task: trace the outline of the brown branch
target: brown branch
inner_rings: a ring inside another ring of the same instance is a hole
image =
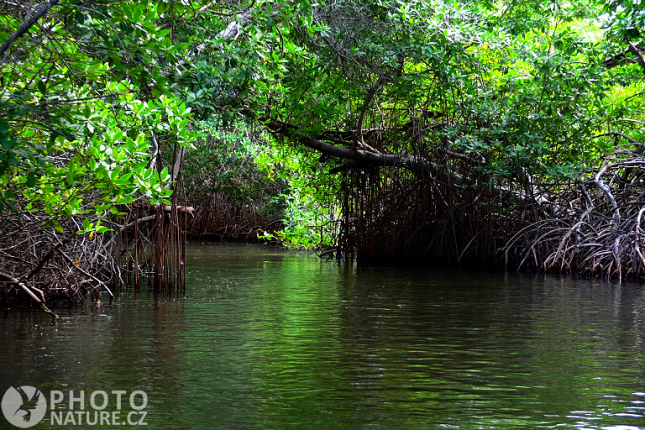
[[[37,266],[28,274],[21,279],[27,280],[29,279],[41,270],[44,265],[51,259],[56,251],[71,240],[75,235],[75,233],[72,233],[60,242],[52,247],[41,259]]]
[[[636,145],[643,145],[643,143],[636,140],[622,133],[618,132],[610,132],[606,133],[603,133],[592,137],[592,139],[603,137],[612,136],[617,137],[621,137],[625,139],[630,143]]]
[[[485,163],[481,161],[467,155],[448,150],[440,148],[440,151],[449,157],[459,159],[465,161],[470,164],[479,166],[483,166],[486,164]]]
[[[11,276],[7,274],[0,272],[0,281],[10,283],[16,284],[29,295],[32,299],[38,303],[42,303],[42,300],[35,295],[25,284],[18,279]]]
[[[645,125],[645,122],[629,118],[619,118],[616,120],[620,121],[624,121],[637,123],[641,125]]]
[[[5,52],[9,49],[13,42],[24,35],[32,26],[54,6],[60,1],[58,0],[51,0],[46,4],[33,16],[16,30],[4,44],[0,48],[0,56],[4,56]]]
[[[83,274],[88,277],[92,279],[96,282],[103,286],[104,288],[113,299],[114,295],[104,282],[92,275],[73,262],[70,257],[68,257],[63,251],[59,254],[66,260],[70,263],[70,265]]]
[[[322,153],[328,155],[351,160],[375,166],[381,166],[402,167],[410,169],[417,169],[430,170],[435,174],[439,174],[439,170],[438,166],[431,162],[422,158],[412,156],[408,153],[404,152],[398,155],[390,154],[385,154],[352,148],[334,146],[299,132],[295,126],[275,120],[271,120],[265,125],[273,132],[295,139],[307,147]]]
[[[385,80],[382,75],[377,81],[373,87],[368,91],[367,95],[362,107],[361,112],[357,121],[356,128],[356,135],[358,140],[358,144],[362,147],[370,150],[373,152],[377,152],[372,147],[366,144],[363,137],[363,126],[364,118],[368,109],[378,90]]]
[[[642,239],[642,232],[640,227],[641,223],[641,219],[644,212],[645,212],[645,208],[641,208],[638,214],[636,224],[636,237],[634,246],[636,253],[639,257],[645,268],[645,258],[642,253],[640,247],[640,243]]]
[[[12,283],[17,285],[24,291],[35,301],[40,304],[41,308],[47,313],[53,316],[53,318],[58,319],[59,317],[54,313],[45,305],[44,296],[42,300],[35,295],[33,291],[22,282],[18,279],[11,276],[7,274],[0,272],[0,281],[5,282]],[[43,296],[42,291],[38,290]]]
[[[455,182],[470,185],[475,184],[472,179],[453,171],[443,168],[427,159],[404,152],[397,155],[393,154],[384,154],[380,152],[373,152],[354,148],[335,146],[301,133],[296,125],[268,118],[264,115],[264,125],[272,132],[295,140],[307,147],[326,155],[351,160],[356,163],[379,167],[399,167],[414,170],[428,170],[436,179],[449,177],[453,180],[445,182],[451,187],[460,188]],[[511,196],[523,201],[550,203],[548,199],[542,195],[534,196],[513,191],[510,187],[499,186],[494,189],[504,195]],[[337,173],[343,170],[347,166],[343,165],[331,170],[330,173]],[[453,156],[458,153],[452,153],[446,155]],[[477,160],[469,160],[475,162]]]
[[[175,160],[175,162],[172,169],[171,176],[171,183],[177,180],[178,179],[180,170],[183,163],[184,158],[186,151],[186,147],[182,145],[179,149],[178,154]],[[170,188],[171,184],[168,184],[166,188]]]
[[[603,163],[603,165],[595,176],[594,181],[600,190],[606,195],[610,202],[614,210],[615,218],[618,221],[620,221],[620,214],[617,203],[609,188],[605,185],[603,180],[601,179],[601,175],[606,171],[608,166],[607,163]]]
[[[643,70],[643,73],[645,73],[645,59],[642,54],[635,45],[630,42],[628,42],[629,46],[629,51],[637,57],[637,61],[640,66]]]
[[[631,51],[631,47],[626,49],[622,52],[611,57],[606,59],[603,61],[605,68],[610,69],[618,66],[624,62],[627,58],[627,53]],[[639,41],[632,45],[637,48],[643,43]]]
[[[109,222],[115,226],[115,232],[119,233],[125,230],[138,224],[150,221],[155,220],[158,214],[153,214],[155,215],[151,215],[141,218],[139,218],[129,223],[122,225],[116,224],[118,223]],[[187,212],[194,217],[193,212],[195,208],[191,207],[182,206],[178,208],[178,212]],[[164,206],[164,210],[169,212],[171,210],[165,208],[170,208],[170,206]]]

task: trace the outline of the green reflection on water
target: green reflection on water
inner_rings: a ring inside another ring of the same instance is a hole
[[[146,295],[122,297],[117,304],[99,310],[69,309],[58,326],[39,325],[39,314],[7,312],[1,324],[0,391],[17,384],[31,384],[46,389],[60,389],[61,385],[84,390],[141,389],[149,393],[148,428],[297,429],[421,429],[430,428],[484,429],[589,428],[643,428],[645,409],[645,291],[641,286],[571,281],[565,279],[464,272],[369,267],[325,261],[309,256],[253,246],[203,245],[190,247],[188,299],[161,303]]]

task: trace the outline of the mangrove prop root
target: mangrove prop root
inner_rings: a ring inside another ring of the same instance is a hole
[[[52,316],[55,319],[60,318],[46,306],[45,301],[44,294],[42,291],[35,288],[30,289],[30,288],[18,279],[14,277],[4,273],[0,273],[0,281],[6,282],[14,284],[18,286],[24,291],[25,291],[30,298],[40,304],[41,309]],[[41,298],[37,297],[32,290],[32,289],[37,291],[41,294]]]
[[[114,289],[125,284],[139,289],[143,278],[149,279],[149,290],[175,295],[185,294],[185,270],[186,218],[191,216],[191,210],[184,206],[180,208],[175,204],[169,208],[156,208],[134,204],[120,208],[126,215],[112,221],[104,220],[113,230],[104,233],[76,234],[83,226],[83,217],[72,217],[62,222],[57,229],[52,227],[46,214],[30,212],[7,214],[0,218],[0,284],[5,284],[0,290],[0,301],[20,300],[26,298],[40,305],[41,309],[55,317],[45,301],[51,299],[82,303],[90,296],[99,301],[101,289],[114,299]]]
[[[528,225],[509,240],[503,249],[508,267],[515,263],[519,269],[525,268],[547,272],[555,272],[590,277],[612,278],[620,281],[628,279],[639,281],[645,280],[645,263],[642,220],[645,212],[645,172],[640,167],[645,166],[645,158],[637,151],[618,150],[602,163],[597,172],[593,172],[567,187],[561,187],[555,195],[560,209],[555,215]],[[528,257],[535,255],[534,259]]]

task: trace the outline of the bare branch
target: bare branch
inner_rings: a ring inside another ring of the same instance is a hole
[[[272,120],[266,125],[269,129],[276,133],[296,139],[301,143],[307,147],[328,155],[366,163],[375,166],[383,166],[402,167],[412,169],[428,169],[438,174],[440,169],[434,163],[418,157],[415,157],[405,152],[398,155],[388,154],[383,154],[379,152],[373,152],[352,148],[334,146],[299,132],[293,125],[287,124],[276,120]]]
[[[629,42],[628,41],[629,47],[629,51],[637,57],[637,61],[640,66],[643,70],[644,75],[645,73],[645,59],[642,54],[637,47],[633,43]]]
[[[645,125],[645,122],[636,120],[635,119],[627,118],[619,118],[616,120],[621,121],[632,122],[637,123],[643,125]]]
[[[58,0],[51,0],[46,4],[34,15],[22,25],[10,37],[0,48],[0,56],[4,57],[5,53],[11,46],[14,41],[21,37],[43,16],[54,6],[60,1]]]
[[[17,285],[31,297],[35,302],[39,303],[41,307],[46,313],[50,314],[53,318],[58,319],[59,317],[46,306],[44,300],[42,300],[35,295],[32,290],[19,280],[7,274],[0,272],[0,281],[5,282],[12,283]],[[38,290],[42,296],[43,295],[42,291]]]
[[[75,235],[75,233],[72,233],[60,242],[52,247],[41,259],[37,266],[22,279],[27,280],[40,271],[47,261],[52,258],[56,250],[57,250],[70,241]]]
[[[71,266],[86,276],[92,279],[96,282],[103,286],[103,287],[113,299],[114,295],[104,282],[97,278],[81,268],[79,265],[74,263],[71,258],[61,251],[60,254],[63,258],[69,262]]]
[[[608,166],[607,163],[603,163],[603,165],[594,178],[594,181],[598,187],[598,188],[602,190],[609,200],[614,210],[615,218],[618,222],[620,219],[620,214],[617,203],[609,188],[605,185],[603,180],[601,179],[601,175],[606,171]]]
[[[372,148],[365,143],[363,136],[363,124],[364,118],[368,109],[378,90],[385,80],[382,75],[368,92],[357,121],[356,128],[356,133],[359,145],[372,151],[373,152],[377,152]]]
[[[603,137],[612,136],[617,137],[621,137],[625,139],[630,143],[636,145],[643,145],[643,143],[636,140],[622,133],[618,132],[607,132],[609,133],[605,133],[594,136],[593,137],[592,139]]]

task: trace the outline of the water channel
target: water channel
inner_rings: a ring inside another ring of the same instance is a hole
[[[57,308],[61,320],[54,324],[44,312],[6,309],[0,315],[0,396],[12,386],[36,386],[49,401],[53,390],[64,394],[58,410],[70,410],[69,390],[84,392],[84,410],[93,410],[88,398],[95,390],[108,393],[108,411],[116,410],[113,391],[124,391],[122,417],[144,403],[141,395],[131,407],[127,396],[136,390],[146,392],[145,421],[148,429],[530,429],[565,428],[625,430],[645,429],[645,290],[644,286],[521,274],[355,265],[319,259],[314,255],[252,245],[192,244],[189,250],[187,298],[161,301],[147,294],[122,293],[116,301],[96,309],[88,306]],[[59,423],[48,411],[34,429],[74,427],[73,422]],[[76,424],[75,428],[114,428],[114,422],[99,422],[93,426]],[[15,428],[0,415],[0,428]],[[127,422],[118,428],[142,428]]]

